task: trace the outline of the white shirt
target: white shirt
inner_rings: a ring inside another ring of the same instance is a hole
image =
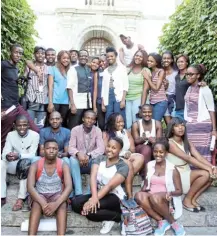
[[[14,152],[20,154],[24,158],[28,157],[29,158],[36,156],[37,148],[38,150],[39,140],[39,135],[37,132],[30,130],[29,129],[27,135],[23,137],[19,135],[17,131],[15,130],[16,131],[9,132],[7,136],[6,141],[2,154],[2,159],[5,160],[6,160],[6,155],[11,152]]]
[[[215,111],[213,95],[211,89],[207,86],[203,87],[200,87],[199,93],[198,106],[198,114],[197,121],[200,122],[205,121],[203,120],[208,120],[210,119],[210,115],[209,111],[215,112],[213,111]],[[187,105],[185,101],[184,114],[184,119],[189,122],[191,122],[192,117],[188,117],[187,110]],[[190,88],[189,86],[188,90]]]
[[[129,86],[129,82],[128,78],[127,71],[126,67],[120,64],[119,63],[117,67],[112,74],[113,79],[114,91],[117,103],[118,101],[119,103],[122,99],[123,95],[123,91],[126,91],[127,93]],[[108,71],[108,68],[106,68],[103,72],[102,90],[101,95],[104,101],[104,105],[106,106],[108,105],[109,91],[109,84],[111,75]]]
[[[129,49],[130,48],[128,48],[124,45],[123,49],[124,55],[124,60],[127,66],[132,62],[134,54],[136,53],[137,50],[138,52],[138,45],[134,43],[133,47]]]

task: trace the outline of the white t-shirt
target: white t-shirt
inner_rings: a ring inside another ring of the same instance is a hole
[[[138,44],[134,43],[133,47],[129,49],[124,45],[123,49],[124,53],[124,60],[127,66],[132,62],[134,54],[136,53],[137,50],[138,52]]]
[[[129,169],[128,165],[121,159],[119,159],[118,163],[115,164],[111,166],[107,167],[106,163],[107,157],[103,155],[94,159],[92,164],[96,164],[99,165],[98,171],[97,174],[97,185],[98,189],[100,189],[104,186],[109,183],[109,182],[114,176],[117,173],[121,174],[125,179],[126,179],[128,175]],[[119,199],[124,199],[124,198],[126,195],[124,188],[124,186],[123,184],[118,186],[109,193],[111,193],[115,194]]]

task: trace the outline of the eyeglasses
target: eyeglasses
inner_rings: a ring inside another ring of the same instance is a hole
[[[199,74],[197,73],[186,73],[185,75],[189,77],[192,77],[194,75]]]

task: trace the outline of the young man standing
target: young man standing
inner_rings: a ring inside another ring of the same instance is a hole
[[[49,48],[47,49],[46,49],[45,53],[46,65],[49,66],[55,66],[56,60],[56,52],[53,48]]]
[[[69,120],[68,125],[69,129],[71,129],[76,126],[82,123],[82,119],[83,113],[86,109],[88,109],[92,107],[91,95],[91,71],[89,67],[87,66],[88,58],[88,52],[85,50],[80,50],[79,53],[79,65],[74,67],[72,67],[72,65],[67,74],[67,87],[69,96],[71,113],[69,115]]]
[[[81,174],[90,174],[91,163],[93,159],[104,153],[105,149],[101,130],[94,125],[96,121],[96,114],[91,110],[89,110],[84,113],[83,120],[83,124],[78,126],[74,127],[71,132],[71,136],[69,144],[69,153],[71,156],[70,158],[71,174],[74,183],[75,195],[82,195],[82,187]]]
[[[72,49],[68,52],[70,52],[71,58],[71,66],[73,66],[73,67],[78,65],[78,51],[73,49]]]
[[[33,131],[39,132],[39,130],[32,119],[31,119],[29,115],[23,108],[19,103],[18,82],[17,84],[18,78],[18,70],[17,65],[20,60],[21,59],[23,54],[23,50],[21,46],[17,44],[11,46],[11,51],[10,60],[4,61],[1,62],[1,148],[3,149],[8,132],[12,129],[13,124],[15,120],[18,115],[24,115],[28,118],[30,127]],[[12,107],[12,105],[14,109],[11,112],[7,113],[8,108]]]
[[[51,139],[55,139],[58,144],[59,150],[58,157],[61,158],[69,165],[69,156],[68,149],[70,137],[70,130],[63,127],[61,127],[62,122],[62,118],[59,112],[55,111],[51,113],[49,117],[49,121],[50,127],[47,127],[40,130],[40,156],[44,158],[45,152],[44,144],[47,140]]]
[[[29,129],[29,125],[28,120],[25,116],[21,115],[16,118],[15,125],[16,130],[8,133],[6,141],[5,146],[2,153],[1,168],[1,192],[2,204],[4,204],[6,199],[6,177],[7,173],[16,174],[16,167],[19,159],[24,158],[31,158],[32,162],[36,161],[40,158],[35,155],[38,149],[39,139],[39,134]],[[12,209],[13,211],[17,211],[22,209],[24,200],[26,197],[26,180],[20,180],[20,186],[17,200],[15,204]]]
[[[66,202],[70,193],[72,190],[72,183],[69,168],[63,161],[58,158],[58,143],[54,140],[47,140],[44,144],[44,149],[45,157],[35,163],[31,165],[28,176],[27,183],[27,189],[30,195],[29,201],[31,208],[29,223],[28,235],[36,235],[38,228],[42,211],[45,216],[51,217],[50,216],[56,215],[57,227],[57,235],[65,235],[66,229],[67,219]]]
[[[136,51],[140,50],[144,50],[144,47],[142,45],[138,44],[137,44],[133,42],[132,41],[130,36],[127,37],[122,34],[121,33],[120,38],[121,40],[124,45],[124,47],[120,48],[119,53],[119,58],[122,64],[126,66],[128,66],[132,61],[133,57],[136,52]],[[147,56],[148,58],[148,53]]]

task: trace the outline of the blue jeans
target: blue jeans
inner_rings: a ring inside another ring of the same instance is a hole
[[[139,98],[135,100],[127,100],[126,103],[126,128],[129,129],[130,129],[132,125],[137,119],[136,115],[139,111],[139,107],[141,104],[141,98]]]
[[[43,128],[44,126],[46,116],[46,112],[42,111],[36,111],[30,110],[28,109],[27,111],[33,121],[34,121],[34,123],[36,118],[36,123],[35,123],[39,129]]]
[[[168,105],[168,101],[164,100],[166,101],[159,102],[155,104],[151,104],[153,107],[153,119],[160,121],[161,121],[167,109]]]
[[[109,97],[108,106],[107,104],[106,109],[105,122],[107,122],[108,118],[111,114],[116,113],[116,112],[121,114],[123,117],[126,125],[125,109],[124,107],[124,109],[120,109],[120,102],[117,102],[115,96],[114,92],[114,88],[110,88],[109,91]]]
[[[83,194],[82,187],[82,183],[81,174],[90,174],[91,169],[92,159],[89,159],[89,162],[87,167],[80,167],[80,164],[77,158],[72,156],[70,158],[70,169],[72,178],[74,185],[74,189],[75,195],[79,195]],[[73,192],[70,196],[71,197],[73,196]],[[88,190],[90,193],[90,188]]]
[[[174,117],[176,117],[184,121],[184,109],[180,109],[182,110],[175,111],[175,113]]]

